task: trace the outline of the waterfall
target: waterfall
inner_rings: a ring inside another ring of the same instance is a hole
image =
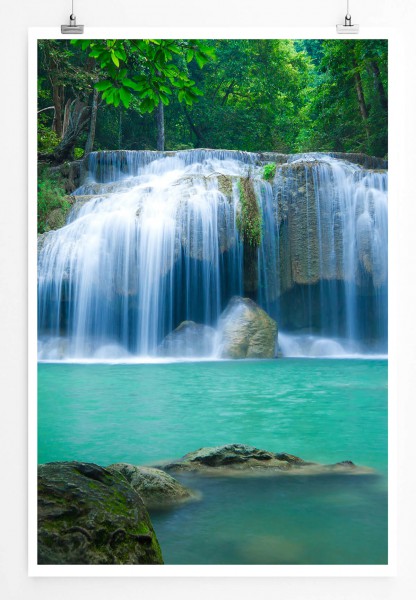
[[[386,349],[387,337],[387,171],[370,170],[338,157],[320,154],[283,156],[214,150],[191,150],[175,152],[126,151],[90,153],[84,180],[74,194],[75,201],[65,227],[42,235],[38,259],[38,322],[40,359],[116,358],[156,356],[162,340],[184,320],[214,326],[232,295],[246,295],[247,255],[256,262],[256,280],[249,294],[288,332],[302,331]],[[261,216],[261,243],[249,253],[240,233],[241,205],[241,179],[251,180]],[[273,182],[263,180],[263,166],[271,160],[278,163]]]
[[[273,185],[263,183],[262,201],[266,236],[260,258],[260,303],[266,307],[269,313],[275,315],[282,328],[329,336],[333,338],[341,337],[350,342],[364,341],[384,352],[387,347],[387,174],[385,170],[367,170],[353,163],[318,154],[292,156],[286,163],[278,166]],[[270,225],[272,210],[274,214],[272,229]]]

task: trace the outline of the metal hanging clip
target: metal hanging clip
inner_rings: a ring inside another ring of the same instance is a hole
[[[351,15],[350,16],[349,5],[349,0],[347,0],[347,13],[345,17],[345,21],[344,24],[337,24],[336,27],[337,33],[342,34],[354,34],[359,33],[359,25],[352,24]]]
[[[84,32],[84,25],[77,25],[76,22],[76,17],[74,13],[74,4],[73,0],[72,1],[72,11],[69,17],[70,21],[69,25],[61,25],[61,33],[64,34],[83,34]]]

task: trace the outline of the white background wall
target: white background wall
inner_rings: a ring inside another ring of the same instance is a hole
[[[27,27],[56,26],[68,21],[71,0],[15,0],[2,7],[0,116],[1,189],[0,196],[0,308],[1,330],[0,355],[0,438],[1,450],[0,493],[0,596],[5,599],[46,599],[123,598],[192,598],[204,600],[210,598],[270,598],[320,600],[356,599],[361,600],[400,600],[416,597],[415,453],[416,328],[415,324],[416,290],[415,221],[416,113],[416,56],[412,26],[416,16],[412,0],[351,0],[352,21],[371,27],[392,26],[400,32],[395,63],[391,65],[390,82],[396,96],[396,105],[390,116],[390,133],[400,140],[400,152],[390,157],[396,182],[395,197],[390,196],[390,346],[392,353],[390,364],[390,390],[392,406],[398,406],[399,434],[399,465],[398,577],[385,579],[247,579],[243,581],[232,579],[28,579],[27,574],[26,548],[27,406],[26,381],[27,289],[27,211]],[[342,20],[345,13],[345,0],[211,0],[203,2],[193,0],[159,0],[155,2],[131,0],[74,0],[78,22],[93,26],[192,26],[231,26],[235,27],[290,26],[331,27]]]

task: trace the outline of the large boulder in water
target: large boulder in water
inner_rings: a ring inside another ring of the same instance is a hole
[[[123,475],[134,489],[140,496],[148,509],[162,509],[167,508],[193,500],[198,499],[198,495],[181,484],[171,476],[163,471],[152,467],[136,466],[125,463],[118,463],[107,466],[108,470],[117,472]]]
[[[275,358],[275,353],[277,330],[277,323],[262,309],[253,300],[234,296],[220,317],[219,324],[221,357],[238,359],[243,358]]]
[[[38,564],[163,564],[160,548],[146,509],[141,498],[120,473],[107,470],[97,465],[73,461],[50,463],[38,466]]]
[[[289,475],[328,475],[335,474],[358,475],[374,475],[372,468],[357,466],[349,460],[327,465],[306,461],[296,456],[286,453],[276,453],[260,449],[244,444],[229,444],[224,446],[210,447],[205,447],[187,454],[179,460],[163,465],[164,470],[178,472],[195,472],[201,474],[225,476],[251,476],[284,474]]]
[[[159,347],[159,353],[161,356],[174,357],[207,357],[212,355],[214,350],[215,332],[213,328],[206,325],[196,323],[192,321],[183,321],[178,327],[164,338]]]
[[[288,460],[289,455],[282,455],[283,458],[274,453],[247,445],[241,444],[229,444],[224,446],[212,447],[203,447],[196,451],[187,454],[179,460],[163,466],[164,469],[170,471],[191,471],[208,472],[214,469],[219,473],[225,469],[246,470],[251,470],[254,468],[268,468],[273,467],[282,470],[290,469],[290,463],[303,463],[305,462],[295,456]]]

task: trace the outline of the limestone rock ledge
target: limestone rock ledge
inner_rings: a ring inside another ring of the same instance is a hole
[[[199,495],[181,484],[171,476],[163,471],[155,468],[142,466],[136,466],[125,463],[116,463],[106,467],[109,471],[121,473],[127,480],[135,491],[139,494],[147,508],[151,510],[168,508],[194,500],[199,499]]]
[[[220,334],[221,357],[234,359],[249,358],[274,358],[276,345],[277,325],[273,319],[251,299],[234,296],[230,301],[220,318],[218,327]]]

